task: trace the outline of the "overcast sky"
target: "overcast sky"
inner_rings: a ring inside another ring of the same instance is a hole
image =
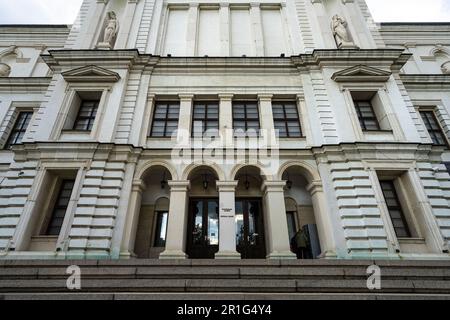
[[[0,0],[0,24],[72,24],[80,7],[82,0]],[[450,22],[450,0],[367,0],[375,20],[380,22],[385,21],[430,21]]]

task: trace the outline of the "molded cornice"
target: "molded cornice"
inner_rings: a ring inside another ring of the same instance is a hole
[[[47,90],[52,78],[50,77],[0,77],[0,92],[22,92],[26,93],[33,92],[40,92],[45,93]]]
[[[422,90],[431,89],[446,89],[446,90],[450,89],[450,74],[401,74],[400,76],[403,83],[407,89],[424,89]]]
[[[334,67],[338,66],[347,67],[358,65],[376,65],[384,68],[399,70],[410,58],[411,54],[403,53],[402,49],[344,50],[316,50],[312,53],[288,57],[163,57],[144,54],[140,54],[137,49],[131,50],[51,50],[48,55],[42,55],[42,59],[46,62],[53,71],[61,71],[89,65],[95,65],[99,67],[115,69],[138,67],[145,69],[151,69],[156,66],[176,69],[195,68],[222,69],[237,68],[241,69],[248,68],[267,70],[293,67],[307,70],[311,68]]]

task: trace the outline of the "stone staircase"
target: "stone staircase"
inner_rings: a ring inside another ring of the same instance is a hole
[[[268,299],[280,300],[293,299],[418,299],[450,299],[450,261],[411,261],[333,260],[116,260],[88,260],[80,261],[58,260],[53,261],[21,260],[0,260],[0,299],[105,299],[109,300],[142,299],[162,300],[169,299],[263,300]],[[381,290],[369,290],[366,285],[367,277],[366,268],[374,263],[381,268]],[[78,265],[81,269],[81,290],[67,290],[66,281],[69,276],[65,271],[69,265]]]

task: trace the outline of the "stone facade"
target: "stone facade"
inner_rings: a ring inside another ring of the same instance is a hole
[[[193,256],[192,201],[196,199],[217,199],[217,209],[205,221],[218,226],[207,231],[208,244],[217,247],[211,258],[236,258],[257,257],[292,259],[287,212],[292,214],[294,229],[316,225],[320,246],[318,258],[361,259],[449,259],[450,223],[450,187],[448,142],[450,138],[450,24],[374,24],[364,0],[261,0],[257,1],[131,0],[84,0],[78,18],[72,26],[0,26],[0,143],[3,148],[0,152],[0,259],[137,258],[185,259]],[[243,138],[244,148],[233,137],[233,105],[250,101],[257,104],[261,138]],[[213,143],[191,139],[195,103],[217,103],[219,139]],[[260,231],[249,235],[244,255],[236,237],[240,201],[258,203],[262,223]],[[278,103],[295,103],[302,134],[298,137],[272,139],[276,124],[273,107]],[[152,135],[157,104],[179,105],[176,135],[173,139]],[[61,180],[74,181],[57,236],[42,231],[53,214]],[[394,182],[409,235],[400,237],[380,181]],[[82,100],[98,102],[89,130],[73,130]],[[379,130],[364,130],[355,105],[359,100],[371,101]],[[437,146],[420,112],[433,113],[446,143]],[[32,115],[20,141],[7,148],[21,114],[27,112]],[[167,212],[165,246],[156,246],[159,213]],[[264,147],[276,156],[259,153]],[[207,256],[205,245],[201,254]]]

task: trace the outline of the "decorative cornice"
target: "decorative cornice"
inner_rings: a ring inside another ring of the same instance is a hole
[[[31,92],[29,91],[38,92],[46,92],[51,81],[52,77],[0,77],[0,92]]]
[[[189,72],[193,73],[206,69],[223,69],[240,72],[244,69],[264,70],[264,72],[296,72],[303,69],[340,66],[345,67],[360,65],[375,65],[393,69],[400,69],[410,58],[411,54],[406,53],[401,49],[377,49],[363,50],[359,49],[339,50],[316,50],[310,54],[287,57],[164,57],[142,54],[134,50],[50,50],[48,55],[41,56],[53,71],[61,71],[89,65],[94,65],[105,68],[118,69],[136,67],[140,66],[143,70],[164,69],[166,73],[172,70],[180,70],[189,68]]]
[[[450,74],[427,74],[429,75],[423,74],[401,74],[400,77],[403,83],[407,89],[412,89],[416,88],[418,89],[422,88],[445,89],[450,89]]]

